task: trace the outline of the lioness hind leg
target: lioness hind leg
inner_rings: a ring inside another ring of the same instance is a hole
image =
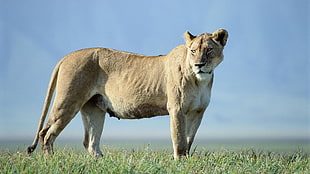
[[[54,106],[53,107],[50,114],[48,121],[45,127],[40,133],[40,139],[42,147],[42,151],[46,154],[52,154],[53,152],[53,144],[56,138],[60,133],[78,112],[80,107],[76,107],[78,106],[75,104],[70,105],[72,106],[66,106],[62,108],[63,107]]]
[[[81,111],[85,132],[84,141],[83,143],[86,150],[93,156],[97,157],[101,157],[103,156],[99,146],[100,144],[100,140],[103,128],[103,126],[105,119],[105,112],[96,105],[97,97],[101,97],[99,96],[95,96],[87,102],[82,108]]]

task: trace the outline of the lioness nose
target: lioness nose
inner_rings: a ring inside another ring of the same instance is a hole
[[[200,64],[195,64],[195,66],[197,66],[199,68],[203,67],[205,64],[203,63],[198,63]]]

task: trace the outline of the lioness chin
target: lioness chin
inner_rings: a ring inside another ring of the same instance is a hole
[[[77,113],[81,111],[85,132],[83,144],[87,151],[94,156],[102,156],[99,144],[106,113],[119,119],[133,119],[148,118],[163,115],[170,115],[171,138],[172,138],[175,159],[186,156],[189,152],[198,128],[201,122],[204,112],[209,104],[215,68],[223,61],[223,50],[228,37],[228,32],[222,28],[211,34],[205,33],[195,36],[186,31],[184,35],[186,43],[178,46],[166,55],[160,56],[148,56],[113,50],[105,48],[93,48],[80,50],[66,55],[56,66],[52,74],[35,138],[32,145],[28,147],[28,153],[33,153],[40,139],[43,151],[48,154],[53,153],[53,144],[56,138]],[[56,93],[48,120],[44,128],[43,126],[55,88]]]

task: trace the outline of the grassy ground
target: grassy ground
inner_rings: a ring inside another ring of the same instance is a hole
[[[187,173],[278,173],[310,173],[310,158],[309,153],[302,150],[295,150],[287,152],[278,152],[251,148],[236,150],[221,148],[214,150],[200,149],[198,148],[194,149],[190,157],[177,161],[173,160],[171,148],[154,148],[150,145],[145,145],[141,148],[124,148],[105,146],[102,147],[104,158],[93,158],[79,148],[58,146],[55,151],[55,155],[46,157],[41,152],[36,152],[29,156],[24,151],[24,146],[22,149],[12,150],[5,148],[0,148],[0,173],[91,173]]]

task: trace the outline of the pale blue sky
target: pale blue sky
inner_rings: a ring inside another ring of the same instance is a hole
[[[249,138],[253,137],[280,138],[309,138],[310,132],[310,116],[309,25],[309,0],[259,0],[255,1],[243,0],[236,1],[224,0],[195,0],[191,1],[177,0],[159,0],[153,1],[133,0],[129,1],[111,0],[94,1],[60,0],[47,1],[35,0],[0,0],[0,139],[12,136],[19,138],[29,137],[29,142],[31,142],[36,130],[51,72],[55,65],[62,57],[71,52],[79,49],[93,47],[105,47],[149,55],[165,54],[178,45],[184,43],[182,36],[187,29],[194,34],[214,31],[219,28],[226,28],[229,33],[228,43],[224,51],[225,59],[221,65],[216,69],[211,101],[197,135],[197,138]],[[134,137],[161,138],[169,138],[169,117],[162,117],[140,120],[119,120],[107,117],[103,138],[113,136],[121,138],[125,136]],[[64,138],[69,137],[83,138],[83,128],[81,118],[78,114],[60,136]]]

